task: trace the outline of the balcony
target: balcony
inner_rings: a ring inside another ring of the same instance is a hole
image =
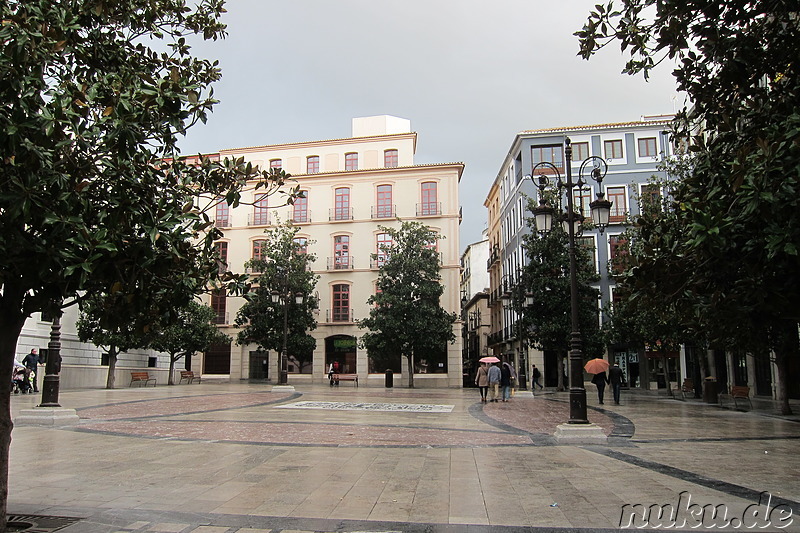
[[[371,217],[373,220],[380,219],[388,219],[396,217],[396,206],[394,205],[387,206],[383,205],[378,206],[371,206]]]
[[[231,221],[230,217],[221,217],[215,219],[213,225],[217,228],[230,228],[231,226]]]
[[[326,309],[326,322],[347,323],[354,323],[353,309]]]
[[[312,222],[311,215],[311,211],[304,211],[300,212],[292,212],[290,219],[293,224],[306,224]]]
[[[218,311],[212,322],[216,325],[224,325],[229,324],[229,313],[224,311]]]
[[[376,270],[381,268],[381,267],[386,261],[388,257],[384,254],[379,254],[376,256],[370,258],[370,268]]]
[[[431,216],[441,216],[442,213],[441,202],[427,202],[416,204],[416,217]]]
[[[343,208],[345,207],[340,208],[331,208],[329,211],[329,221],[349,221],[354,219],[353,211],[353,207]]]
[[[269,213],[265,210],[247,214],[248,218],[247,223],[248,226],[264,226],[270,224],[270,220]]]
[[[337,256],[335,257],[328,257],[327,264],[327,271],[346,270],[353,270],[353,256]]]

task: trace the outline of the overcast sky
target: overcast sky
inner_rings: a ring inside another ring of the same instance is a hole
[[[211,152],[226,148],[350,137],[352,117],[388,114],[408,119],[418,135],[416,164],[463,162],[466,166],[461,182],[460,201],[464,211],[460,248],[478,240],[488,218],[483,202],[516,133],[528,129],[637,120],[643,115],[672,113],[683,105],[667,65],[646,81],[620,73],[625,61],[616,44],[603,50],[589,62],[577,57],[578,43],[573,33],[581,28],[596,0],[566,0],[558,2],[535,0],[405,0],[396,3],[383,0],[229,0],[225,20],[230,35],[223,41],[195,44],[195,55],[219,60],[224,78],[214,87],[219,103],[205,126],[198,125],[181,144],[184,153]]]

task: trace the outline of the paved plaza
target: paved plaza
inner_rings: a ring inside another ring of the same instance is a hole
[[[767,504],[775,512],[757,525],[759,531],[800,531],[800,417],[778,417],[771,402],[755,402],[755,410],[745,412],[648,393],[623,391],[622,405],[598,406],[592,386],[588,387],[589,418],[609,436],[608,445],[560,445],[552,435],[568,418],[568,394],[547,392],[502,403],[481,404],[477,390],[356,388],[349,382],[334,388],[323,385],[297,385],[295,391],[272,391],[270,384],[205,382],[201,384],[60,392],[61,405],[76,409],[81,422],[67,427],[20,426],[13,430],[9,487],[9,514],[41,521],[39,532],[57,530],[67,533],[467,532],[471,533],[618,530],[624,509],[717,507],[726,511],[730,530],[747,528],[740,520],[755,508],[754,517],[763,518]],[[36,405],[39,396],[13,396],[12,415]],[[696,521],[694,531],[711,527]]]

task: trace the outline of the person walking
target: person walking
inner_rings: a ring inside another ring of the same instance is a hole
[[[478,387],[481,395],[481,400],[483,403],[487,403],[487,396],[489,385],[488,372],[486,363],[481,363],[477,371],[475,379],[475,383]]]
[[[501,378],[501,371],[497,364],[492,364],[489,369],[487,373],[489,386],[491,393],[491,402],[497,402],[499,395],[499,390]]]
[[[501,373],[500,386],[502,390],[502,402],[507,402],[510,398],[511,390],[512,374],[511,367],[508,362],[503,362],[501,369]]]
[[[38,365],[42,363],[40,356],[39,356],[36,348],[33,348],[29,354],[24,358],[22,362],[25,366],[30,372],[30,378],[32,382],[33,388],[33,392],[35,393],[39,392],[38,388],[36,372],[37,374]]]
[[[532,391],[535,391],[537,385],[540,389],[544,389],[540,382],[541,377],[541,373],[534,363],[532,367]]]
[[[615,405],[620,405],[620,397],[621,387],[625,379],[624,373],[617,363],[615,363],[609,370],[609,376],[608,380],[611,386]]]
[[[608,379],[604,371],[597,374],[592,378],[591,382],[597,386],[599,404],[603,405],[604,395],[604,390]]]

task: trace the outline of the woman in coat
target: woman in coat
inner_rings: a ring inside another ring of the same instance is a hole
[[[479,388],[481,396],[481,401],[485,403],[487,400],[488,386],[489,386],[487,366],[486,363],[481,363],[476,375],[475,383]]]

